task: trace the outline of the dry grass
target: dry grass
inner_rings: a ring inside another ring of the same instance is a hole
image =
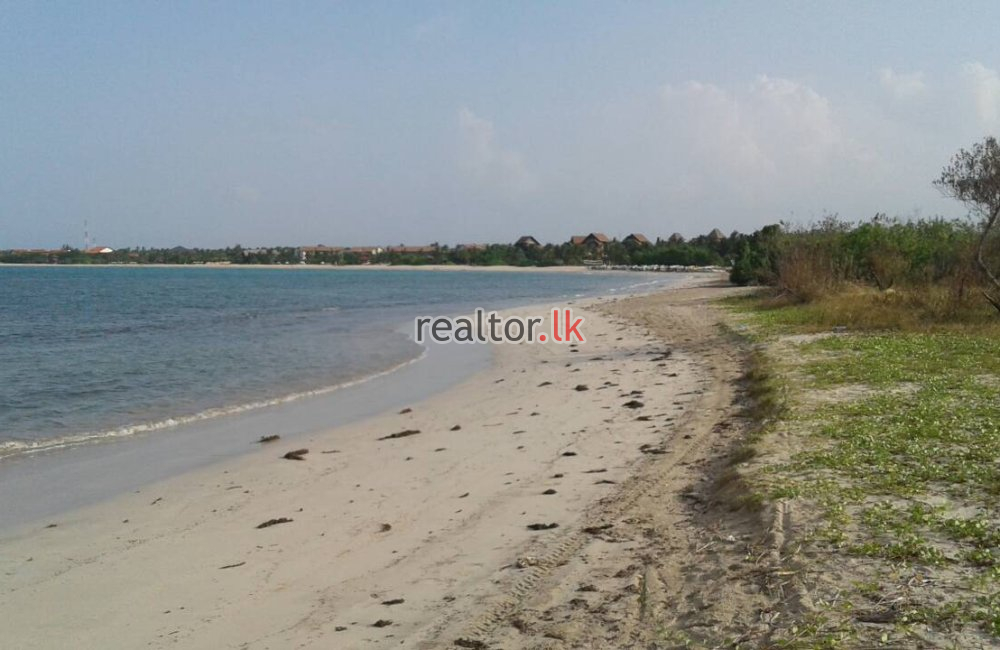
[[[808,240],[803,240],[785,251],[778,264],[777,287],[785,294],[800,302],[811,302],[838,289],[841,285],[842,273],[838,270],[836,261],[832,257],[830,248]]]
[[[743,378],[746,383],[746,393],[749,400],[747,416],[761,427],[765,426],[771,421],[781,416],[784,408],[784,404],[781,398],[779,381],[774,373],[773,366],[761,350],[754,350],[748,355],[747,364],[747,370]]]
[[[806,303],[784,292],[764,291],[751,297],[733,299],[734,303],[762,311],[765,322],[772,317],[774,325],[781,327],[794,326],[804,331],[827,331],[834,328],[843,327],[853,331],[911,331],[915,332],[960,329],[967,331],[1000,332],[1000,320],[993,309],[977,292],[964,289],[959,291],[947,286],[930,286],[883,291],[856,285],[845,285],[837,289],[818,294]]]
[[[744,366],[746,370],[741,378],[744,401],[742,416],[749,421],[744,438],[731,449],[725,461],[727,465],[720,473],[714,484],[714,498],[732,511],[745,510],[752,513],[762,511],[765,497],[758,491],[754,490],[744,474],[745,464],[754,460],[759,454],[758,446],[772,424],[782,416],[785,409],[780,380],[775,374],[773,365],[761,350],[753,349],[748,351]],[[732,330],[725,328],[731,335],[736,336]]]

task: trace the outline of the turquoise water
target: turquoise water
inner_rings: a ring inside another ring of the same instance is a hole
[[[670,280],[667,276],[651,280],[627,273],[524,273],[278,269],[107,267],[88,268],[0,267],[0,456],[125,436],[142,431],[168,430],[177,424],[226,415],[325,391],[387,371],[417,359],[423,350],[410,339],[408,324],[415,316],[457,313],[476,307],[490,309],[535,302],[559,301]]]

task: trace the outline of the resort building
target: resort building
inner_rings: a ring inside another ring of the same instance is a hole
[[[631,246],[648,246],[652,244],[643,234],[637,233],[632,233],[623,239],[622,243]]]
[[[577,246],[585,246],[592,249],[601,249],[611,241],[605,234],[597,232],[593,232],[584,236],[572,236],[570,239],[570,243]]]

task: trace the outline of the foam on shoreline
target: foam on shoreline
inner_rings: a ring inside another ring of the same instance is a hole
[[[79,433],[50,439],[34,440],[9,440],[0,442],[0,462],[15,456],[51,451],[84,445],[90,445],[200,422],[221,417],[230,416],[293,402],[306,398],[322,396],[383,377],[422,360],[427,356],[428,351],[425,346],[417,356],[376,372],[330,385],[277,397],[233,405],[208,409],[197,413],[149,422],[138,423],[104,431]]]
[[[441,393],[488,367],[493,351],[485,346],[457,346],[425,346],[417,357],[358,379],[278,398],[202,413],[172,421],[104,433],[9,451],[0,460],[0,492],[6,496],[0,503],[0,532],[7,532],[48,517],[88,507],[153,483],[184,475],[207,466],[255,452],[259,437],[279,433],[282,440],[292,440],[368,418]]]

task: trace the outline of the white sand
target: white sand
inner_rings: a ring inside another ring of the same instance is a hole
[[[13,648],[292,648],[441,647],[441,635],[462,624],[450,613],[491,597],[496,582],[521,558],[529,558],[540,539],[574,528],[587,506],[614,492],[618,484],[647,459],[639,445],[661,443],[664,423],[688,403],[703,378],[698,365],[678,351],[670,359],[655,359],[665,346],[644,331],[587,311],[583,330],[589,340],[577,350],[557,345],[505,345],[498,349],[496,366],[446,393],[412,405],[412,413],[384,415],[317,436],[262,445],[256,453],[175,478],[57,519],[49,529],[42,523],[0,540],[2,646]],[[298,446],[310,449],[303,461],[283,460],[280,455]],[[381,441],[377,438],[406,429],[419,429],[418,435]],[[554,531],[529,532],[529,523],[559,523]],[[281,516],[294,521],[257,530],[257,524]],[[632,398],[645,403],[639,410],[622,406]]]

